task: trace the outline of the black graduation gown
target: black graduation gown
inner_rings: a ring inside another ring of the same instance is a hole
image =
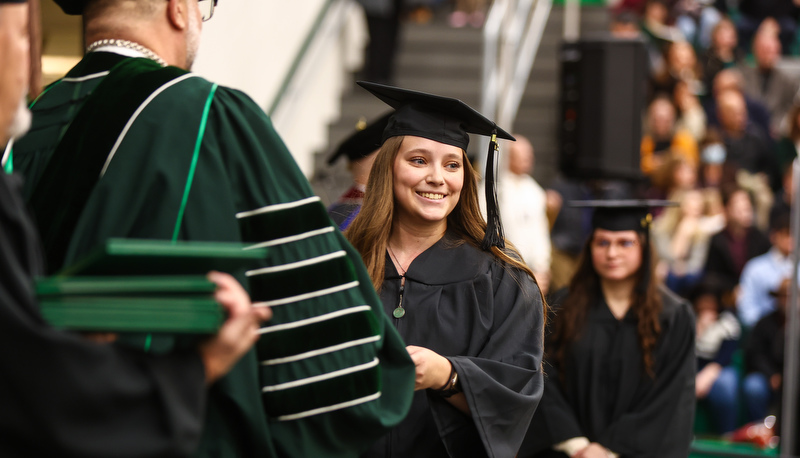
[[[560,377],[560,367],[548,360],[545,364],[546,375],[545,392],[519,455],[525,457],[550,455],[550,446],[574,437],[586,437],[623,457],[686,458],[691,443],[695,401],[694,394],[695,367],[694,342],[694,316],[689,304],[667,290],[662,288],[663,308],[660,316],[661,332],[655,351],[654,380],[644,373],[637,333],[637,319],[632,311],[619,321],[612,314],[601,294],[588,312],[584,329],[567,353],[563,381]],[[548,354],[555,354],[555,350],[548,341]]]
[[[543,306],[537,285],[524,273],[502,266],[493,255],[465,243],[456,246],[451,235],[446,236],[411,262],[407,272],[403,302],[406,313],[401,319],[391,319],[407,344],[428,348],[449,359],[459,375],[460,384],[470,408],[472,418],[462,413],[438,395],[425,390],[415,392],[410,412],[403,422],[372,447],[366,457],[514,457],[543,391],[543,378],[540,370],[542,358]],[[391,315],[398,303],[401,278],[387,254],[385,280],[380,294],[387,314]]]
[[[38,456],[79,457],[158,457],[187,456],[194,450],[200,437],[205,399],[205,385],[203,367],[198,353],[194,351],[155,357],[127,351],[116,346],[95,344],[47,326],[37,311],[30,280],[43,269],[35,230],[25,212],[19,193],[20,184],[16,178],[0,173],[0,340],[3,349],[0,353],[0,456],[5,458]]]

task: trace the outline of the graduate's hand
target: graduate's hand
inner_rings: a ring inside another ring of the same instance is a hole
[[[572,458],[609,458],[610,455],[607,449],[598,443],[593,442],[588,446],[576,453]]]
[[[266,307],[252,307],[249,296],[238,282],[230,275],[213,271],[208,274],[208,279],[218,285],[214,295],[216,301],[225,308],[228,317],[216,335],[200,344],[201,357],[205,368],[206,380],[209,385],[227,373],[234,365],[252,346],[259,338],[258,330],[261,323],[270,319],[273,313]]]
[[[452,366],[449,360],[427,348],[409,345],[406,348],[414,363],[416,368],[415,391],[431,388],[435,389],[439,389],[445,386],[449,381]]]

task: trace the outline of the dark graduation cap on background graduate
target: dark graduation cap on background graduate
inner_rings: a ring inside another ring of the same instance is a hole
[[[460,148],[466,151],[469,143],[469,133],[487,136],[491,138],[488,152],[484,177],[486,181],[487,229],[482,248],[487,251],[492,246],[504,247],[503,233],[498,210],[495,183],[495,166],[497,150],[497,138],[515,140],[515,138],[465,103],[457,99],[375,83],[361,81],[357,83],[394,109],[395,113],[390,117],[382,137],[382,142],[391,137],[407,135],[421,137]]]
[[[339,144],[335,151],[331,154],[327,162],[329,165],[333,163],[342,156],[346,156],[349,161],[354,161],[368,156],[372,153],[379,149],[382,144],[382,135],[389,119],[394,112],[389,112],[367,125],[356,126],[357,130]]]
[[[646,199],[617,199],[613,200],[579,200],[567,202],[570,207],[594,208],[594,213],[592,219],[592,229],[602,229],[612,231],[619,231],[634,230],[638,232],[647,232],[653,219],[651,209],[677,205],[677,203],[668,200]]]

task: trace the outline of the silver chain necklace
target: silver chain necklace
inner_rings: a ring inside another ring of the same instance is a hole
[[[105,39],[96,41],[87,46],[86,51],[87,54],[96,50],[99,48],[107,46],[113,46],[127,48],[139,52],[149,59],[153,60],[163,67],[167,67],[167,62],[151,50],[137,43],[126,40],[116,39]]]

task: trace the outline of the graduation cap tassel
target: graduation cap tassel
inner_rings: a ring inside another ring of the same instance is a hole
[[[501,248],[505,248],[504,236],[499,212],[496,188],[496,164],[498,156],[497,133],[496,128],[492,133],[487,154],[485,174],[485,193],[487,212],[487,226],[485,235],[482,245],[482,249],[488,251],[494,246]]]

